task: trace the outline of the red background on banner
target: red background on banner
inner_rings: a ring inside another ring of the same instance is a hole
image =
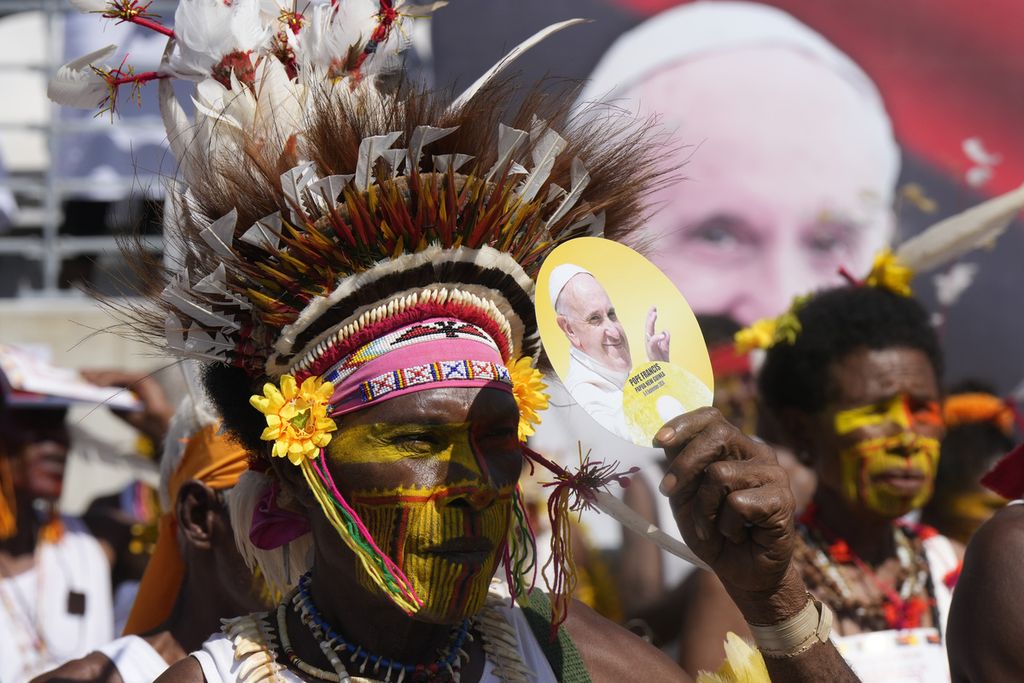
[[[978,136],[988,151],[1003,156],[985,190],[990,194],[1011,190],[1024,180],[1024,3],[1019,0],[795,0],[767,0],[763,3],[779,7],[816,29],[859,63],[878,85],[884,97],[901,145],[920,159],[961,179],[971,164],[961,148],[963,139]],[[673,0],[614,0],[618,4],[644,16],[681,3]]]

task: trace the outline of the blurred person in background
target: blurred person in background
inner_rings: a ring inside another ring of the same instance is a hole
[[[996,462],[1013,448],[1015,441],[1015,411],[1005,400],[995,395],[991,387],[983,382],[969,381],[957,385],[946,399],[943,407],[947,431],[942,443],[942,454],[935,483],[935,493],[922,512],[921,521],[936,528],[939,532],[964,544],[968,542],[975,531],[1008,501],[982,485],[981,478]]]
[[[72,439],[67,419],[69,404],[94,403],[99,399],[76,398],[57,382],[51,394],[23,390],[21,378],[0,371],[0,465],[0,681],[18,683],[67,660],[82,655],[114,637],[111,570],[122,548],[123,530],[114,524],[98,524],[94,530],[85,519],[60,514],[58,502],[64,489],[66,464]],[[166,431],[159,388],[144,382],[137,411],[115,411],[160,436]],[[46,366],[41,364],[18,366],[21,370],[47,372]],[[98,387],[82,382],[76,389],[94,390]],[[5,348],[5,362],[15,357]],[[62,370],[53,369],[56,378]]]
[[[80,519],[60,516],[56,504],[64,485],[64,472],[70,441],[65,423],[66,407],[27,408],[5,405],[0,410],[0,681],[18,683],[69,658],[79,656],[113,637],[109,550],[96,539]]]
[[[259,576],[246,580],[251,574],[235,545],[228,500],[241,475],[247,470],[247,455],[244,449],[218,433],[220,421],[205,402],[186,397],[176,412],[164,446],[160,496],[164,509],[156,549],[149,563],[123,637],[99,647],[93,652],[34,679],[38,683],[45,681],[93,681],[109,683],[147,683],[156,679],[166,668],[199,647],[207,636],[221,625],[219,621],[268,606],[271,595]]]
[[[649,200],[658,210],[641,229],[629,235],[619,235],[610,224],[607,236],[649,248],[647,254],[675,282],[697,313],[727,315],[743,325],[781,313],[795,295],[840,283],[837,267],[844,265],[853,272],[866,272],[875,253],[888,243],[893,233],[892,199],[901,161],[884,104],[874,84],[856,64],[816,32],[776,8],[745,2],[696,2],[664,11],[626,33],[606,52],[580,97],[580,105],[601,102],[657,118],[683,147],[667,150],[665,163],[680,164],[684,179],[659,189]]]
[[[903,516],[922,507],[931,495],[943,432],[940,385],[943,362],[936,335],[923,308],[912,298],[874,286],[847,286],[824,291],[797,305],[776,322],[777,328],[787,326],[794,332],[791,344],[776,337],[762,345],[769,347],[757,381],[763,407],[774,415],[783,444],[816,472],[818,484],[813,500],[799,519],[796,564],[811,593],[830,606],[835,614],[833,642],[863,681],[949,680],[943,641],[946,617],[959,567],[960,548],[931,528],[902,521]],[[715,577],[700,571],[683,616],[682,665],[689,671],[712,668],[722,657],[721,641],[728,630],[745,636],[749,632]]]

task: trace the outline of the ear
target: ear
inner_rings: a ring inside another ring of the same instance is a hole
[[[189,480],[182,484],[177,495],[175,513],[179,527],[185,538],[187,544],[201,550],[208,550],[212,547],[217,516],[222,507],[214,490],[198,480]]]
[[[556,322],[558,326],[569,340],[573,346],[577,346],[578,342],[578,339],[574,331],[571,323],[567,317],[563,315],[556,315]]]

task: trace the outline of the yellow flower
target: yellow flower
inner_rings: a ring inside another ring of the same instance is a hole
[[[294,465],[299,465],[306,459],[315,459],[332,438],[330,433],[336,430],[336,424],[326,413],[333,390],[333,384],[314,376],[306,379],[299,388],[294,376],[285,374],[279,380],[280,389],[269,382],[264,385],[262,395],[256,394],[250,397],[250,404],[265,415],[267,426],[261,435],[261,439],[274,442],[272,455],[276,457],[287,457]]]
[[[518,436],[520,441],[525,442],[527,438],[535,433],[535,425],[539,424],[541,420],[539,413],[548,407],[549,395],[543,391],[547,387],[542,380],[542,373],[533,367],[531,357],[525,356],[513,362],[509,368],[513,386],[513,394],[520,412],[520,418],[518,428]]]
[[[778,324],[776,319],[760,319],[748,327],[737,332],[734,337],[736,352],[743,355],[755,349],[768,349],[775,343]]]
[[[887,248],[876,254],[870,273],[864,281],[868,286],[881,288],[902,296],[912,296],[910,282],[913,276],[913,271],[901,263],[896,255]]]

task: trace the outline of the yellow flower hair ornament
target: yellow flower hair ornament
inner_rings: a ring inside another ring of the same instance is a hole
[[[758,320],[748,327],[737,332],[734,337],[735,346],[737,354],[746,354],[755,349],[762,349],[766,350],[780,343],[794,344],[801,331],[801,324],[797,314],[809,298],[808,296],[801,296],[794,299],[789,309],[778,317]]]
[[[521,442],[525,442],[527,438],[535,433],[535,426],[541,423],[540,413],[548,407],[550,396],[543,391],[548,387],[542,380],[543,374],[532,365],[532,359],[528,356],[524,356],[515,361],[510,365],[509,370],[513,386],[513,394],[520,412],[520,418],[518,428],[518,437]]]
[[[913,295],[910,285],[913,274],[913,270],[904,264],[890,249],[886,248],[876,255],[871,269],[863,284],[872,287],[884,289],[896,294],[908,297]]]
[[[317,458],[320,450],[328,445],[336,428],[335,421],[326,414],[334,388],[332,384],[314,376],[307,378],[300,387],[292,375],[285,374],[280,378],[278,387],[269,382],[264,385],[262,395],[256,394],[250,397],[250,404],[264,415],[267,425],[261,435],[262,440],[274,442],[272,453],[273,457],[287,457],[294,465],[301,465],[305,460]]]

